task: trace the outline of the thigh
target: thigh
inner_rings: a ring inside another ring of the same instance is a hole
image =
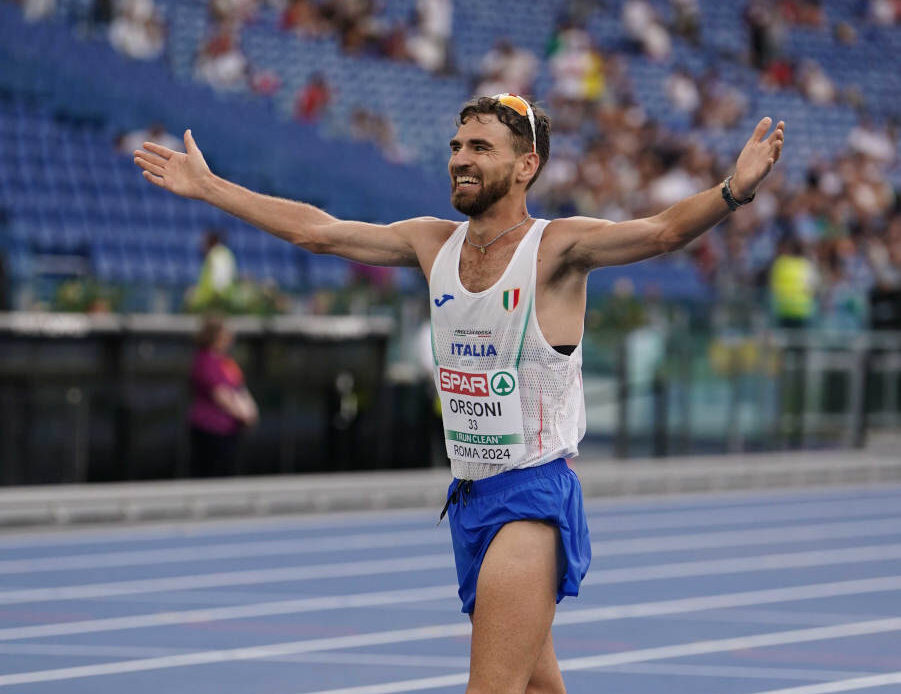
[[[546,643],[555,612],[558,577],[558,528],[540,521],[516,521],[507,524],[496,534],[484,557],[477,583],[473,629],[469,694],[524,692]]]

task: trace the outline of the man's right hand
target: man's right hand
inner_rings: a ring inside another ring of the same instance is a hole
[[[183,197],[198,199],[203,198],[206,184],[211,179],[211,172],[193,138],[190,130],[186,130],[184,134],[185,153],[176,152],[160,145],[150,142],[143,143],[144,149],[134,151],[134,163],[141,168],[143,177],[152,183]]]

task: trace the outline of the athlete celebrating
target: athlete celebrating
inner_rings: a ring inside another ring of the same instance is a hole
[[[654,216],[619,223],[582,217],[546,221],[530,218],[525,197],[549,157],[550,119],[542,110],[521,97],[503,94],[471,100],[463,108],[449,150],[452,205],[469,218],[464,223],[424,217],[383,225],[341,220],[311,205],[258,194],[212,174],[188,129],[184,136],[186,154],[149,142],[133,155],[146,180],[179,195],[208,202],[268,232],[315,253],[328,253],[372,265],[419,266],[429,280],[435,377],[442,404],[447,451],[453,475],[444,511],[449,517],[463,608],[473,622],[469,694],[565,692],[550,632],[557,601],[576,594],[590,562],[590,546],[579,481],[568,465],[586,428],[581,376],[581,349],[588,273],[595,268],[634,262],[679,249],[749,201],[781,155],[785,123],[762,119],[741,151],[733,174],[719,185],[681,201]]]

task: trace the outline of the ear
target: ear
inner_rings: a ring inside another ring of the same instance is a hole
[[[517,174],[516,178],[517,182],[528,183],[533,178],[539,167],[540,163],[540,158],[538,154],[533,152],[528,153],[520,156],[517,165]]]

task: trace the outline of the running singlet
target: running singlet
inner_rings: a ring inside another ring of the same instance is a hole
[[[435,383],[441,400],[446,448],[454,477],[461,479],[481,479],[512,469],[532,467],[561,457],[568,458],[578,455],[578,444],[585,432],[585,412],[581,378],[582,342],[568,356],[550,346],[539,329],[535,308],[537,251],[547,220],[536,220],[519,244],[501,278],[489,289],[476,293],[465,290],[459,277],[459,262],[469,223],[462,223],[438,252],[429,278]]]

